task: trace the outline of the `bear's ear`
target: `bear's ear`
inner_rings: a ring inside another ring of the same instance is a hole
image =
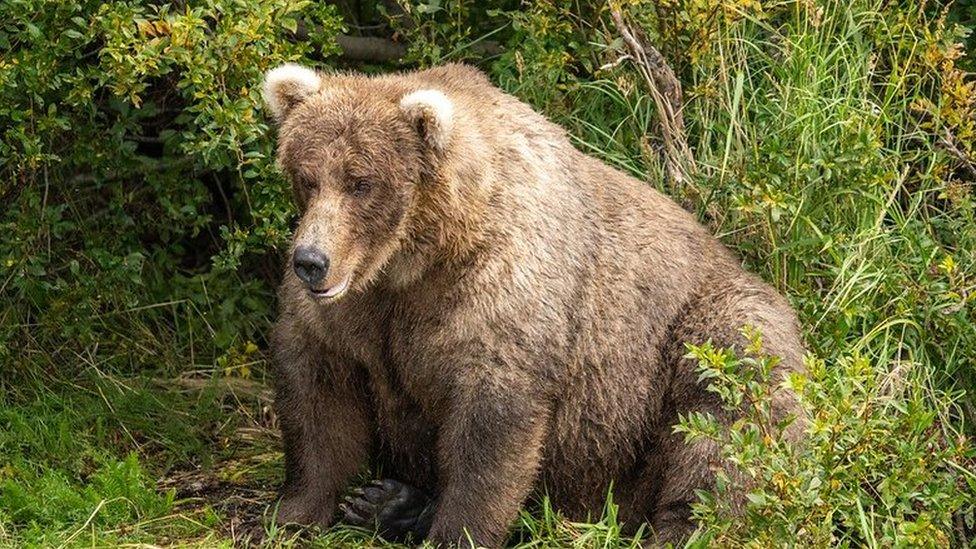
[[[263,97],[273,115],[279,123],[283,121],[291,110],[319,90],[322,81],[320,76],[313,70],[303,66],[289,63],[271,70],[266,74],[263,85]]]
[[[452,103],[444,93],[438,90],[426,89],[410,93],[403,97],[400,102],[401,111],[407,120],[418,132],[423,140],[431,147],[441,152],[446,148],[451,136],[454,109]]]

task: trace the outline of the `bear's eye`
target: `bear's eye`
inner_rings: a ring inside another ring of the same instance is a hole
[[[369,193],[372,187],[372,183],[367,180],[357,180],[351,190],[351,194],[355,197],[362,197]]]
[[[318,186],[317,181],[313,178],[302,176],[296,177],[300,188],[310,191],[314,191]]]

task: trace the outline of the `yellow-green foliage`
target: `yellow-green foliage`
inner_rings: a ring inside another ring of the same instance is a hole
[[[881,370],[861,355],[844,356],[830,362],[810,358],[807,375],[795,375],[783,384],[800,395],[803,416],[778,423],[770,415],[770,372],[777,359],[763,353],[761,335],[747,330],[751,344],[737,353],[707,344],[690,348],[689,356],[700,362],[700,379],[732,410],[745,410],[742,418],[725,428],[707,414],[685,416],[675,429],[690,441],[705,439],[719,443],[724,458],[743,474],[749,486],[744,520],[733,514],[727,491],[742,487],[720,470],[717,493],[702,493],[694,512],[704,525],[694,543],[726,547],[779,545],[784,539],[801,546],[819,547],[840,545],[898,547],[916,546],[943,547],[949,544],[954,528],[954,520],[965,506],[971,506],[976,488],[976,462],[964,436],[951,426],[954,400],[945,394],[913,382],[905,364],[892,370]],[[784,444],[783,431],[795,421],[803,421],[804,444]]]

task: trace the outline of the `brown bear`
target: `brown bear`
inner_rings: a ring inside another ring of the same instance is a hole
[[[743,345],[742,327],[749,324],[762,332],[766,351],[782,358],[776,376],[801,369],[803,349],[795,315],[785,299],[755,276],[687,212],[652,187],[576,150],[562,129],[495,86],[477,69],[459,64],[384,76],[319,73],[294,64],[270,70],[263,85],[266,101],[279,124],[278,161],[293,184],[301,215],[280,294],[281,314],[271,336],[276,366],[276,408],[283,434],[286,472],[278,521],[330,525],[349,483],[367,466],[393,479],[356,491],[343,507],[348,521],[426,537],[434,543],[498,546],[523,503],[533,494],[548,494],[554,507],[573,519],[600,515],[610,488],[626,524],[649,523],[659,540],[681,540],[694,530],[690,509],[696,490],[712,487],[718,451],[709,443],[688,444],[672,430],[680,415],[699,410],[729,420],[715,395],[699,384],[695,362],[685,358],[687,344]],[[776,389],[774,407],[779,416],[794,412],[797,401],[786,389]]]

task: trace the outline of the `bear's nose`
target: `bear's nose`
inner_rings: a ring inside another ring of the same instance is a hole
[[[326,254],[320,250],[309,246],[297,247],[294,253],[293,260],[293,267],[296,274],[302,281],[311,286],[318,284],[325,276],[328,271],[330,262]]]

